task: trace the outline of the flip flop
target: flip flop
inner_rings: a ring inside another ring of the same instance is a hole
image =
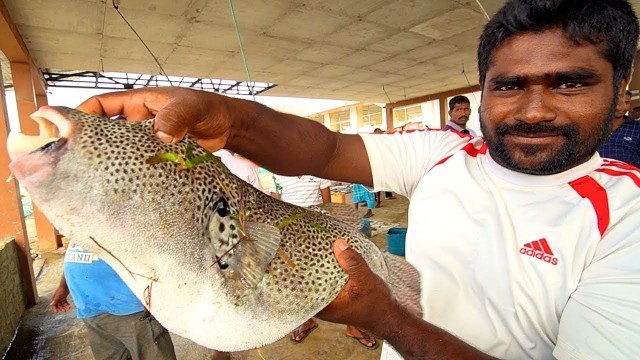
[[[303,324],[295,329],[293,333],[291,334],[290,341],[294,343],[294,344],[298,344],[302,343],[309,334],[318,327],[318,324],[314,322],[314,325],[310,327],[305,330],[300,331],[299,333],[302,337],[298,340],[296,340],[294,335],[296,331],[297,330],[305,324]]]
[[[344,335],[355,340],[361,345],[369,350],[376,350],[379,346],[379,344],[377,340],[372,336],[367,334],[366,336],[360,337],[348,335]],[[366,343],[370,341],[371,340],[373,340],[373,344],[369,347]]]

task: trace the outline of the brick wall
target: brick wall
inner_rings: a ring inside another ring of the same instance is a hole
[[[18,248],[14,240],[0,240],[0,342],[0,356],[5,353],[13,336],[22,315],[25,309],[25,301],[19,269],[18,258]]]

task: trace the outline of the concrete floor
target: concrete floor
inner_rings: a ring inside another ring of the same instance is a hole
[[[63,256],[60,252],[38,254],[40,259],[34,262],[39,297],[36,305],[25,312],[15,339],[3,359],[8,360],[16,359],[23,360],[60,359],[88,360],[93,358],[91,354],[83,324],[75,316],[75,308],[63,314],[52,314],[49,308],[50,297],[57,286],[62,272]],[[281,359],[373,360],[379,358],[380,348],[370,351],[344,335],[345,326],[317,320],[320,325],[302,344],[292,344],[288,336],[268,346],[258,349],[233,353],[232,359],[252,360]],[[408,202],[405,198],[398,197],[393,200],[382,200],[382,207],[374,210],[374,215],[371,219],[372,223],[372,240],[382,249],[386,249],[386,230],[392,226],[406,227]],[[178,359],[211,359],[209,350],[178,336],[173,336]],[[360,207],[360,211],[364,214],[365,210]],[[349,194],[346,201],[350,202]]]

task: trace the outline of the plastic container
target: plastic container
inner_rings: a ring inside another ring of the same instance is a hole
[[[331,202],[334,203],[345,204],[346,202],[346,198],[344,193],[332,193],[331,196]]]
[[[400,256],[405,256],[405,245],[407,228],[403,228],[395,227],[397,228],[392,228],[388,230],[387,235],[387,251],[392,254]]]

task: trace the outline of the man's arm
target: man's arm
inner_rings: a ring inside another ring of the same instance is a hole
[[[349,275],[349,280],[333,302],[319,313],[318,317],[328,321],[354,325],[368,330],[381,337],[391,344],[405,359],[493,359],[490,356],[472,347],[456,337],[412,314],[397,302],[385,282],[369,269],[362,256],[348,246],[344,240],[339,239],[334,244],[334,251],[340,265]]]
[[[341,134],[330,131],[318,123],[293,115],[281,113],[254,102],[224,96],[213,93],[183,88],[147,88],[99,95],[90,98],[77,108],[83,112],[112,116],[120,115],[130,120],[141,120],[155,117],[154,130],[160,139],[167,142],[179,142],[187,133],[207,150],[214,151],[225,148],[233,151],[276,173],[287,175],[298,175],[305,174],[348,182],[372,185],[371,169],[364,144],[359,136]]]
[[[55,291],[51,298],[50,306],[53,312],[55,313],[68,311],[71,307],[71,305],[68,301],[69,291],[66,281],[66,279],[63,272],[58,288]]]

